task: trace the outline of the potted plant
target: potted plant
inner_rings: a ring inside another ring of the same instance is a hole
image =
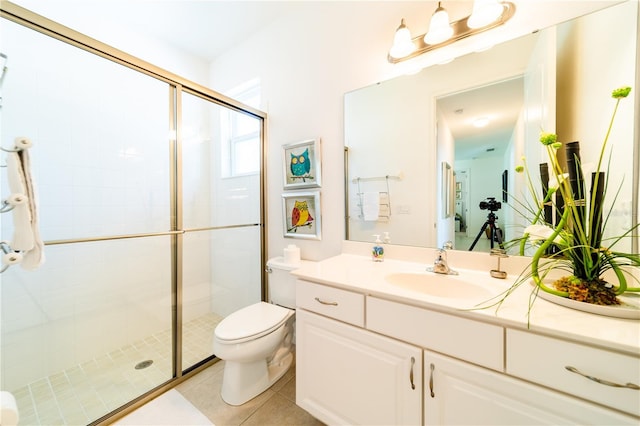
[[[617,251],[615,247],[622,239],[633,237],[638,224],[634,225],[621,236],[603,239],[603,233],[611,213],[603,211],[603,204],[608,192],[608,174],[601,170],[607,145],[619,103],[630,94],[631,87],[624,87],[611,92],[616,102],[610,123],[601,148],[597,166],[592,175],[592,184],[589,191],[585,186],[578,142],[566,143],[566,172],[559,161],[557,154],[563,144],[557,141],[556,134],[542,133],[539,141],[546,147],[550,163],[544,166],[553,184],[547,185],[545,196],[541,201],[536,195],[531,177],[526,165],[516,167],[516,172],[525,173],[528,185],[533,197],[533,208],[520,201],[516,203],[532,215],[531,223],[520,237],[507,243],[507,247],[518,246],[520,255],[524,255],[525,247],[532,247],[534,251],[531,263],[497,304],[501,303],[518,285],[531,280],[535,286],[533,296],[530,300],[530,309],[540,290],[553,296],[598,305],[615,305],[620,303],[618,296],[631,292],[640,292],[640,287],[628,285],[627,280],[640,265],[640,254]],[[551,282],[545,279],[553,271],[560,270],[567,274]],[[606,281],[603,274],[612,271],[616,282]],[[550,214],[554,209],[557,220],[551,221]],[[617,191],[612,202],[618,197]]]

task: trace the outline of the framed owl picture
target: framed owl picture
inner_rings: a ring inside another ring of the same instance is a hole
[[[310,191],[308,192],[290,192],[282,194],[283,203],[284,237],[321,240],[321,218],[320,191]]]
[[[284,189],[312,188],[321,186],[321,174],[320,139],[315,139],[283,145],[284,185]]]

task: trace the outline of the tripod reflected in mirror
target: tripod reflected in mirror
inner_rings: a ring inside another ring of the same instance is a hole
[[[499,227],[497,223],[498,216],[493,213],[501,208],[501,203],[496,201],[494,197],[489,197],[485,200],[480,202],[479,206],[481,210],[489,210],[487,219],[481,228],[470,247],[468,251],[472,251],[483,233],[487,233],[490,240],[490,246],[492,250],[494,247],[494,243],[497,242],[500,248],[504,250],[503,241],[503,232]]]

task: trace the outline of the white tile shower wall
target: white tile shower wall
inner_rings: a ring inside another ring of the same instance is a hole
[[[186,322],[199,317],[210,312],[211,288],[211,271],[208,266],[211,258],[211,247],[210,243],[211,235],[211,231],[201,231],[186,233],[183,239],[183,291],[182,295],[183,307],[183,321]]]
[[[0,28],[4,53],[11,57],[12,71],[3,84],[2,146],[11,146],[14,136],[23,135],[33,139],[33,172],[38,185],[41,231],[45,241],[169,230],[168,85],[162,83],[3,20]],[[9,390],[103,354],[169,327],[171,313],[169,236],[144,239],[46,246],[47,263],[32,273],[13,266],[2,277],[0,355],[2,359],[1,388]],[[11,239],[13,225],[10,215],[3,215],[2,239]],[[208,272],[208,262],[200,262],[201,268]],[[7,193],[6,182],[2,181],[2,195]],[[202,172],[199,167],[191,170],[195,174]]]
[[[216,231],[212,240],[212,256],[211,260],[212,274],[212,311],[222,316],[226,316],[244,306],[260,301],[261,295],[260,282],[262,269],[265,265],[260,265],[259,226],[249,228],[233,229]]]
[[[218,195],[218,202],[214,204],[213,213],[213,219],[216,224],[221,225],[227,225],[237,223],[259,223],[260,219],[260,175],[241,176],[232,178],[225,178],[219,177],[213,182],[214,188]]]
[[[169,178],[168,155],[168,86],[141,74],[12,24],[3,25],[3,48],[12,59],[12,76],[5,81],[3,89],[3,144],[10,146],[15,135],[28,136],[35,142],[32,150],[33,168],[40,195],[42,233],[45,240],[166,230],[168,226]],[[2,223],[4,236],[14,227],[11,218],[7,217]],[[55,67],[41,65],[55,63]]]

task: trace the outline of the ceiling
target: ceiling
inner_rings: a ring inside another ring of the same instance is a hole
[[[263,28],[282,16],[308,6],[311,2],[299,1],[190,0],[11,0],[16,4],[83,32],[87,31],[83,28],[76,28],[79,20],[95,23],[113,30],[122,29],[128,32],[159,40],[204,60],[210,61],[258,32]]]
[[[524,96],[523,76],[440,98],[437,102],[437,108],[450,130],[455,140],[455,160],[466,160],[503,154],[510,139],[523,106]],[[489,124],[485,127],[480,128],[474,127],[474,120],[484,117],[489,118]]]
[[[121,24],[133,27],[145,34],[163,40],[176,47],[209,61],[235,45],[247,39],[281,16],[303,6],[305,2],[253,1],[195,1],[189,0],[159,1],[153,2],[153,19],[145,19],[149,14],[149,1],[129,0],[124,8],[113,6],[113,1],[102,5],[105,9],[102,13],[107,14]],[[174,23],[169,28],[168,23]]]

